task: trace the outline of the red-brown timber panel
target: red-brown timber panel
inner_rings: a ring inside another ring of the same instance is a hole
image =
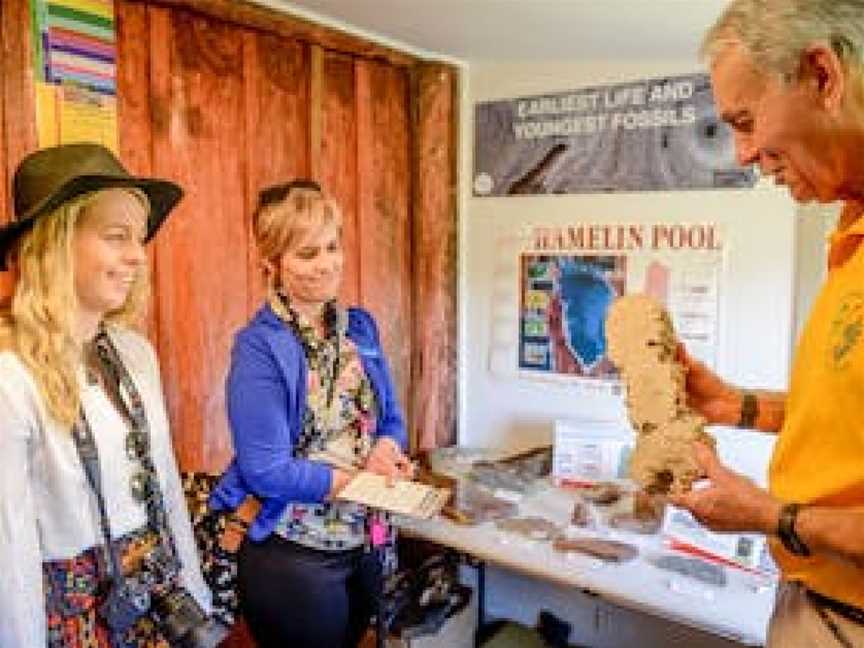
[[[4,124],[6,152],[5,184],[9,188],[15,168],[24,156],[34,150],[37,146],[34,74],[30,46],[30,9],[29,0],[2,0],[2,45]]]
[[[244,35],[244,75],[246,135],[245,155],[247,161],[246,190],[247,200],[243,212],[244,226],[248,230],[249,283],[247,308],[250,314],[260,306],[264,296],[259,263],[251,230],[251,217],[260,189],[273,184],[309,174],[308,116],[309,112],[309,48],[304,44],[267,33],[247,31]]]
[[[289,15],[282,11],[265,7],[257,2],[248,2],[244,0],[136,0],[154,5],[192,10],[232,24],[274,33],[284,38],[321,46],[329,50],[342,52],[350,55],[385,61],[396,66],[410,66],[416,61],[415,57],[334,28],[327,27],[301,18]]]
[[[343,243],[345,258],[341,298],[343,303],[349,305],[358,304],[360,296],[357,203],[357,135],[354,64],[352,57],[329,52],[324,54],[322,105],[322,132],[319,169],[315,173],[326,193],[333,197],[341,207],[343,215]]]
[[[0,81],[0,89],[2,104],[2,135],[0,141],[3,151],[0,155],[0,180],[4,186],[0,194],[0,224],[12,219],[12,198],[9,191],[15,168],[22,158],[37,147],[34,78],[30,46],[30,17],[28,0],[0,0],[0,43],[2,50]],[[12,272],[1,272],[0,277],[0,298],[10,295],[14,279]]]
[[[0,92],[0,170],[3,170],[0,174],[0,225],[12,220],[11,203],[7,192],[6,169],[6,153],[7,139],[5,131],[5,103],[2,99],[2,92]],[[11,296],[12,284],[12,275],[8,272],[0,272],[0,303]],[[5,61],[4,14],[4,8],[0,2],[0,49],[3,53]],[[0,89],[5,88],[5,65],[0,64]]]
[[[411,402],[409,393],[412,331],[411,319],[410,158],[409,143],[408,84],[406,71],[377,62],[357,61],[355,70],[358,140],[358,221],[360,260],[360,302],[375,315],[402,406],[410,422]]]
[[[117,45],[117,75],[119,146],[120,156],[127,167],[133,174],[148,175],[152,173],[151,123],[152,119],[150,105],[150,25],[147,5],[121,0],[115,4],[115,18]]]
[[[150,8],[151,83],[153,119],[153,169],[155,174],[174,179],[185,188],[186,196],[157,239],[156,282],[159,350],[178,461],[183,469],[217,471],[222,469],[232,453],[224,409],[224,381],[232,335],[247,320],[247,233],[245,225],[244,107],[242,30],[186,12]]]
[[[413,131],[415,158],[414,212],[413,217],[414,355],[412,387],[419,396],[413,404],[411,429],[421,450],[456,443],[456,211],[456,163],[455,72],[448,66],[430,64],[417,66],[413,74],[412,98],[415,121]]]
[[[0,225],[12,220],[12,206],[10,197],[7,191],[6,151],[8,139],[6,134],[5,123],[5,79],[7,75],[5,68],[5,62],[7,58],[4,15],[9,12],[4,10],[4,5],[0,2],[0,52],[2,52],[2,59],[0,59]],[[5,274],[0,274],[0,279],[6,279]]]
[[[149,34],[150,30],[148,10],[145,5],[122,0],[115,3],[115,16],[117,51],[117,94],[119,153],[122,161],[131,174],[152,176],[152,146],[150,98],[150,67]],[[150,307],[144,325],[148,337],[158,348],[157,329],[157,301],[155,293],[151,299]],[[151,274],[156,264],[155,245],[149,245],[148,252]]]
[[[11,201],[7,202],[9,198],[7,191],[6,156],[7,137],[5,131],[5,103],[2,90],[5,86],[4,80],[6,76],[4,64],[0,63],[0,170],[3,170],[0,174],[0,225],[12,220]],[[0,303],[10,296],[12,279],[9,272],[0,272]],[[3,52],[3,59],[5,62],[5,44],[4,11],[3,4],[0,2],[0,52]]]

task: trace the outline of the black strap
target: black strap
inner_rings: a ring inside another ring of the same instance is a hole
[[[109,574],[115,583],[119,583],[123,576],[122,563],[113,544],[106,506],[101,485],[101,474],[98,453],[90,427],[84,414],[83,407],[80,409],[78,421],[73,425],[73,437],[78,455],[84,469],[87,480],[96,498],[100,519],[100,525],[107,557],[106,563],[109,570]]]
[[[151,456],[151,438],[149,424],[140,393],[107,332],[103,326],[95,338],[96,350],[101,365],[106,371],[110,379],[107,386],[122,409],[130,428],[127,438],[127,452],[130,448],[130,442],[137,445],[135,456],[141,468],[141,474],[148,476],[148,495],[146,499],[146,509],[150,530],[158,535],[174,565],[172,567],[175,574],[179,571],[180,565],[175,543],[167,517],[167,512],[156,469]]]
[[[347,323],[344,321],[345,313],[339,306],[336,300],[329,300],[324,307],[324,321],[326,329],[326,336],[334,340],[334,356],[328,388],[327,406],[329,407],[332,403],[334,396],[335,385],[340,371],[341,339],[343,333],[347,327]]]
[[[168,521],[164,500],[150,452],[150,440],[149,425],[139,391],[106,330],[101,327],[93,342],[98,362],[98,369],[103,379],[103,385],[129,425],[126,446],[128,451],[134,450],[134,456],[129,456],[140,464],[139,476],[148,482],[142,486],[146,489],[145,506],[149,530],[157,535],[171,563],[170,570],[172,578],[179,573],[180,567],[176,546]],[[77,450],[89,483],[95,494],[99,508],[101,527],[111,559],[112,577],[116,580],[123,575],[118,568],[121,564],[111,543],[110,526],[101,486],[98,452],[92,432],[82,406],[73,434]]]
[[[859,608],[852,605],[829,597],[808,588],[806,590],[807,595],[817,607],[826,608],[849,620],[854,622],[860,625],[864,625],[864,609]]]

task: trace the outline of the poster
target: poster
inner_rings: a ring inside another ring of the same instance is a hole
[[[521,369],[529,369],[583,377],[614,379],[618,373],[605,355],[604,321],[605,313],[614,298],[625,292],[627,256],[623,255],[606,255],[538,254],[528,253],[521,257],[521,319],[519,365]]]
[[[719,281],[724,255],[722,232],[716,223],[593,224],[585,223],[566,227],[537,227],[519,256],[518,370],[522,373],[594,382],[596,386],[604,385],[613,393],[618,391],[618,373],[606,355],[605,317],[610,305],[618,296],[635,293],[648,294],[664,304],[670,313],[677,335],[690,354],[711,366],[716,366],[719,298]]]
[[[92,142],[101,144],[117,152],[116,53],[113,0],[31,0],[31,12],[34,35],[33,42],[33,59],[36,81],[37,132],[40,146],[77,142]]]
[[[473,187],[475,196],[531,195],[568,193],[752,187],[756,181],[754,171],[737,166],[731,130],[717,118],[708,75],[691,74],[587,88],[566,92],[478,103],[475,107],[475,130]]]

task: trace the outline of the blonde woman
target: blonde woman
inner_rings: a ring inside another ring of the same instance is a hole
[[[403,453],[407,435],[375,324],[369,313],[356,307],[343,311],[336,300],[342,281],[343,256],[340,209],[313,181],[296,181],[262,191],[252,224],[268,288],[268,300],[236,338],[227,383],[227,404],[236,457],[210,499],[216,510],[234,510],[252,494],[262,505],[241,547],[238,560],[238,587],[241,609],[260,648],[295,646],[334,648],[356,645],[370,620],[380,583],[379,545],[388,541],[384,522],[357,505],[330,501],[349,479],[353,465],[395,478],[410,476],[410,464]]]
[[[12,302],[0,312],[0,602],[0,647],[5,648],[105,648],[178,645],[213,629],[205,617],[210,598],[200,572],[171,445],[157,362],[151,345],[127,326],[138,317],[147,296],[147,260],[144,247],[182,195],[178,186],[166,181],[131,177],[111,153],[100,146],[79,143],[40,150],[23,159],[14,177],[15,221],[0,229],[0,263],[18,271]]]

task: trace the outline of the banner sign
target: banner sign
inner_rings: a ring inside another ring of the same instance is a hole
[[[475,106],[474,195],[482,196],[688,189],[703,189],[752,187],[757,179],[752,169],[739,167],[735,158],[733,135],[729,127],[717,118],[708,74],[690,74],[542,95],[480,103]]]

